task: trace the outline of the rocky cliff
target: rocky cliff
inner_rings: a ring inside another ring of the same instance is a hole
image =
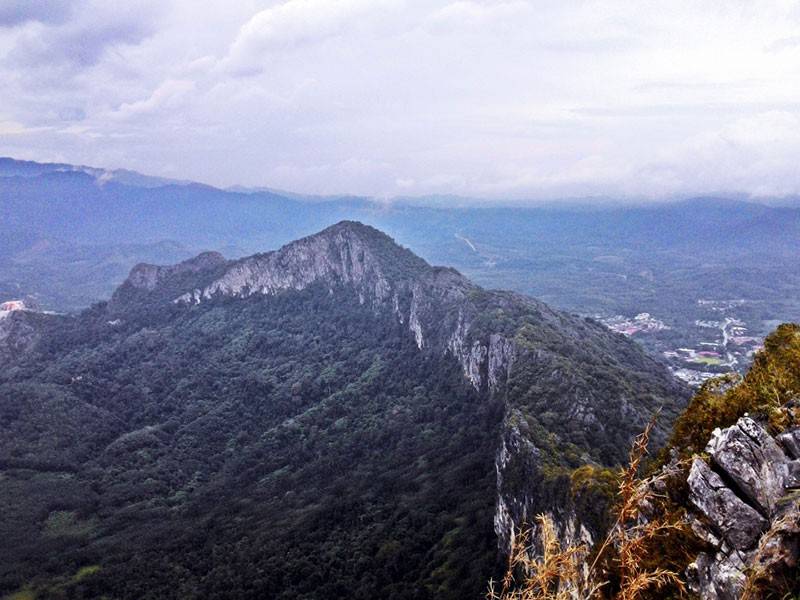
[[[273,295],[290,290],[299,291],[313,285],[323,285],[331,294],[343,287],[355,289],[360,304],[368,304],[377,310],[388,309],[413,335],[418,346],[449,352],[458,359],[466,376],[477,390],[485,386],[493,390],[506,375],[514,353],[513,345],[498,333],[484,340],[472,339],[472,323],[479,310],[476,301],[486,293],[453,269],[432,267],[373,228],[354,222],[342,222],[315,235],[291,243],[276,251],[257,255],[229,263],[222,274],[203,287],[197,287],[174,298],[176,304],[196,304],[220,297],[247,297],[255,295]],[[154,289],[156,281],[172,277],[177,268],[140,265],[132,272],[129,282],[133,287]],[[210,266],[215,267],[221,263],[214,261]]]
[[[660,458],[667,463],[661,472],[663,481],[650,491],[657,500],[644,507],[649,519],[683,522],[684,526],[663,540],[655,556],[646,557],[653,563],[683,573],[688,589],[701,600],[727,600],[794,597],[800,588],[797,570],[800,559],[800,371],[800,325],[784,323],[765,339],[765,349],[758,353],[745,377],[725,376],[704,384],[675,423],[672,435]]]

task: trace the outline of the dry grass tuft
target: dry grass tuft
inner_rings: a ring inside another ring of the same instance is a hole
[[[594,592],[589,583],[585,567],[585,563],[589,550],[587,546],[562,546],[551,518],[543,514],[537,517],[538,533],[542,552],[535,556],[529,549],[531,530],[524,531],[514,540],[507,570],[499,591],[495,587],[494,583],[490,581],[486,600],[574,600],[593,597]]]

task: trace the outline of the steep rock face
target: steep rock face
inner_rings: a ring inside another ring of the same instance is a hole
[[[515,533],[523,523],[530,523],[535,515],[528,515],[528,508],[533,502],[528,488],[518,486],[508,481],[508,476],[511,472],[525,480],[532,482],[537,480],[541,451],[530,441],[528,432],[521,430],[520,422],[525,423],[518,411],[506,420],[501,446],[497,453],[495,464],[497,476],[498,501],[494,519],[494,526],[500,548],[506,552],[510,550]]]
[[[223,273],[229,263],[222,255],[216,252],[204,252],[198,256],[174,265],[160,266],[143,263],[136,265],[131,271],[127,279],[114,293],[109,303],[111,310],[124,317],[125,312],[137,309],[152,302],[167,302],[200,284],[204,285]]]
[[[380,263],[371,250],[353,230],[343,228],[324,236],[307,238],[286,246],[279,251],[255,256],[238,261],[227,270],[224,275],[203,289],[198,289],[177,299],[180,302],[198,302],[204,299],[209,299],[218,294],[230,296],[246,296],[254,294],[273,294],[282,290],[301,290],[318,281],[337,282],[354,285],[362,295],[362,301],[368,297],[380,302],[388,298],[391,287],[380,267]]]
[[[546,514],[554,525],[559,539],[563,544],[575,546],[585,544],[591,548],[595,538],[569,503],[554,503],[544,509],[537,483],[542,481],[543,452],[531,441],[531,432],[527,430],[527,423],[519,410],[512,409],[505,421],[501,445],[497,452],[495,464],[497,477],[497,502],[494,520],[494,528],[498,538],[498,546],[503,553],[510,553],[516,536],[524,528],[531,528],[530,539],[535,542],[539,539],[536,521],[537,514]],[[519,481],[526,481],[528,485],[520,485]]]
[[[710,465],[698,458],[693,461],[688,481],[692,506],[691,525],[696,534],[713,547],[713,551],[700,554],[687,570],[690,588],[704,600],[731,600],[741,597],[748,573],[756,569],[775,577],[797,566],[800,555],[797,548],[800,541],[800,499],[792,492],[800,484],[796,475],[800,468],[796,443],[800,430],[787,431],[776,439],[769,435],[764,427],[753,419],[745,415],[733,426],[715,432],[706,449],[710,457]]]
[[[176,304],[195,304],[218,297],[246,297],[256,295],[272,295],[289,290],[299,291],[316,284],[326,285],[332,294],[340,285],[355,288],[360,303],[392,310],[401,323],[406,323],[418,346],[448,351],[459,360],[466,376],[477,390],[488,383],[493,390],[503,378],[513,358],[512,344],[497,334],[480,340],[471,335],[471,323],[479,310],[473,298],[487,293],[452,269],[432,267],[373,228],[352,222],[342,222],[318,234],[293,242],[276,251],[245,258],[227,265],[223,274],[204,287],[198,287],[175,298]],[[161,279],[173,275],[175,267],[157,267],[141,265],[133,271],[129,280],[134,287],[153,289]],[[215,260],[212,265],[217,266],[222,262]],[[186,262],[177,266],[185,269]]]
[[[706,449],[715,464],[725,472],[745,498],[762,513],[774,517],[777,502],[783,495],[788,482],[789,475],[787,457],[776,441],[762,427],[749,417],[742,417],[735,426],[715,432]]]

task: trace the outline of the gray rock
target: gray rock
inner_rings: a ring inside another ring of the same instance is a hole
[[[786,489],[800,489],[800,460],[793,460],[787,463],[787,472],[785,484]]]
[[[212,267],[224,265],[227,261],[219,252],[204,252],[195,257],[175,265],[167,266],[159,266],[143,263],[137,264],[130,273],[126,283],[135,288],[152,291],[163,281],[169,277],[186,273],[196,273]]]
[[[687,582],[690,591],[699,596],[701,600],[737,600],[741,597],[746,580],[747,560],[749,556],[725,548],[716,555],[701,553],[697,558],[687,569]]]
[[[773,438],[764,427],[749,417],[743,417],[732,427],[715,431],[706,449],[718,474],[702,460],[694,459],[688,480],[691,502],[697,509],[688,515],[688,522],[698,537],[713,547],[713,551],[701,553],[686,571],[688,588],[703,600],[735,600],[741,597],[748,574],[756,573],[769,583],[795,577],[800,555],[800,494],[790,491],[800,485],[800,461],[796,457],[800,448],[800,430],[794,430]]]
[[[787,432],[780,434],[777,438],[787,453],[794,459],[800,459],[800,428],[796,428]]]
[[[786,465],[788,458],[776,441],[757,423],[749,417],[741,417],[734,426],[721,430],[716,430],[706,449],[715,464],[721,468],[750,502],[766,515],[773,515],[778,501],[784,494],[785,485],[788,472]]]
[[[15,311],[7,314],[4,318],[0,318],[0,365],[6,367],[21,359],[35,348],[41,336],[33,314],[27,311]]]
[[[710,524],[718,536],[728,541],[733,548],[739,550],[749,550],[756,545],[761,534],[767,528],[768,522],[759,512],[741,500],[703,460],[694,459],[688,479],[690,491],[690,500]]]

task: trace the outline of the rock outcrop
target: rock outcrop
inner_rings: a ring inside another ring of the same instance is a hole
[[[197,256],[176,265],[160,266],[141,263],[133,268],[126,282],[130,287],[151,291],[155,289],[166,280],[177,275],[199,273],[212,267],[223,265],[227,262],[219,252],[204,252]]]
[[[764,426],[746,415],[733,426],[715,432],[706,449],[709,459],[694,458],[688,479],[692,510],[690,520],[694,532],[714,550],[700,554],[687,570],[687,577],[691,590],[705,600],[733,600],[741,597],[748,575],[778,578],[789,569],[796,568],[800,554],[800,500],[794,491],[800,484],[798,477],[800,465],[797,441],[800,437],[800,430],[792,430],[775,438],[769,434]]]

